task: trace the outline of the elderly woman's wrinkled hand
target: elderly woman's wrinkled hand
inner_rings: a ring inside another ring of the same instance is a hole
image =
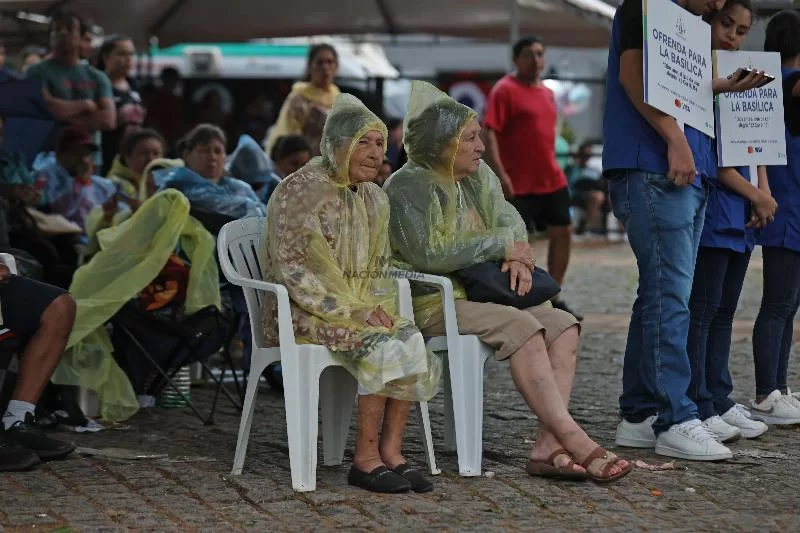
[[[518,261],[507,261],[503,263],[501,268],[502,272],[510,272],[510,286],[511,290],[516,291],[519,296],[523,296],[529,293],[532,287],[532,272],[530,267]]]
[[[507,248],[505,259],[508,262],[517,261],[526,265],[531,269],[535,266],[535,260],[533,248],[528,242],[516,241]]]

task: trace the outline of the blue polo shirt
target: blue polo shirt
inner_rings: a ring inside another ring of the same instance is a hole
[[[715,179],[710,179],[708,199],[705,216],[705,221],[700,242],[700,247],[723,248],[742,253],[751,252],[756,243],[758,231],[755,227],[745,227],[751,216],[751,209],[749,201],[731,190]],[[735,168],[745,179],[750,180],[749,168],[745,167]]]
[[[636,170],[667,175],[669,170],[666,143],[641,115],[632,104],[619,79],[620,71],[620,55],[628,49],[644,49],[642,0],[626,0],[617,10],[614,18],[608,60],[606,91],[606,101],[603,128],[604,143],[603,150],[603,172],[618,170]],[[698,176],[692,184],[701,188],[701,177],[715,177],[717,170],[716,156],[713,147],[713,140],[708,136],[686,125],[684,132],[693,154]]]
[[[781,247],[800,252],[800,97],[792,96],[792,90],[800,81],[800,69],[782,68],[784,100],[785,128],[787,151],[787,166],[767,166],[767,173],[771,192],[778,204],[774,222],[766,226],[762,231],[759,241],[762,246]]]

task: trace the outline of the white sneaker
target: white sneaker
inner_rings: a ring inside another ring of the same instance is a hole
[[[741,437],[741,433],[738,427],[726,423],[720,416],[716,415],[702,421],[706,428],[713,432],[721,443],[727,443],[735,441]]]
[[[637,448],[653,448],[656,444],[656,438],[652,426],[658,416],[652,415],[640,423],[632,423],[622,419],[617,428],[615,443],[619,446]]]
[[[800,424],[800,408],[797,408],[789,398],[793,398],[792,396],[782,395],[779,390],[775,390],[765,399],[758,404],[754,399],[751,403],[751,415],[754,420],[760,420],[767,424],[776,425],[789,425]]]
[[[800,410],[800,393],[792,393],[791,389],[787,388],[787,392],[785,396],[796,408]]]
[[[695,419],[679,424],[675,424],[658,436],[655,450],[657,454],[686,460],[707,461],[717,461],[732,458],[733,454],[729,449],[717,440],[716,435],[705,426],[701,421]]]
[[[762,422],[753,420],[750,413],[747,408],[740,404],[736,404],[725,413],[721,417],[726,423],[739,429],[742,437],[748,439],[752,439],[758,437],[763,434],[768,430],[768,426]]]

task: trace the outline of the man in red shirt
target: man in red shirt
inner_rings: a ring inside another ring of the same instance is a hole
[[[553,92],[541,83],[541,77],[545,64],[545,48],[543,43],[534,36],[519,40],[513,47],[513,59],[517,71],[500,79],[490,92],[486,114],[488,161],[500,179],[506,196],[517,208],[531,233],[546,227],[549,239],[548,272],[562,286],[570,257],[571,237],[570,196],[566,178],[556,160],[555,152],[557,119],[557,108]],[[563,300],[553,300],[554,307],[570,312],[581,321],[582,317],[567,307]]]

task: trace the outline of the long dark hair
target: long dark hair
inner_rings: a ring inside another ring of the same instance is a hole
[[[208,144],[214,140],[218,140],[225,146],[227,146],[227,139],[225,134],[222,129],[212,124],[205,123],[195,127],[180,140],[177,142],[176,149],[179,157],[183,157],[186,152],[190,152],[198,146]]]
[[[105,39],[98,52],[97,59],[97,63],[96,67],[100,70],[105,71],[106,69],[105,56],[112,52],[119,43],[133,40],[127,36],[115,34]]]
[[[764,51],[771,52],[779,52],[781,56],[782,61],[790,60],[800,55],[800,14],[795,10],[784,10],[774,15],[767,24]]]

